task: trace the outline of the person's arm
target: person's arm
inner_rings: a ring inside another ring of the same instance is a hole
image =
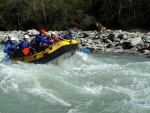
[[[5,44],[5,48],[9,42],[10,44],[10,40],[7,40]]]
[[[7,44],[4,50],[5,53],[10,53],[10,44]]]
[[[65,39],[66,35],[66,34],[63,35],[58,38],[61,40]]]
[[[39,35],[37,35],[37,40],[38,40],[43,43],[48,43],[50,41],[48,40],[47,40],[43,37]]]
[[[42,39],[42,43],[49,43],[50,41],[43,38]]]
[[[50,40],[49,40],[42,38],[42,44],[46,44],[50,43]]]

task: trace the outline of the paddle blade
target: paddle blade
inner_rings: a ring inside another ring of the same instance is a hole
[[[1,62],[7,62],[9,60],[10,56],[6,56]]]
[[[90,52],[90,50],[86,48],[80,48],[81,51],[87,54],[91,53]]]
[[[25,48],[22,50],[25,56],[26,55],[29,53],[29,48]]]

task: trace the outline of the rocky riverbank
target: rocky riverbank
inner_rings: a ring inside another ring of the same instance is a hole
[[[106,28],[106,30],[98,32],[99,31],[77,31],[75,34],[75,36],[80,45],[80,46],[88,48],[93,52],[97,52],[100,51],[106,53],[116,53],[125,54],[144,55],[149,55],[150,53],[150,32],[145,33],[137,32],[130,32],[119,30],[107,30]],[[22,40],[24,34],[28,34],[32,39],[38,32],[38,31],[34,29],[26,31],[5,31],[2,31],[0,33],[0,42],[3,43],[7,40],[8,34],[13,34],[15,37],[16,35],[17,40]],[[58,37],[68,32],[66,31],[55,31]],[[47,31],[50,33],[53,31]]]

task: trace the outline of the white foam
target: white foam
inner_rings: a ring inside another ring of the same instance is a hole
[[[97,95],[101,94],[102,89],[103,91],[103,86],[96,86],[90,87],[84,86],[83,89],[84,91],[82,92],[85,92],[89,94],[93,94]]]
[[[51,90],[47,90],[39,86],[40,87],[35,87],[30,89],[30,88],[25,89],[25,91],[26,91],[31,94],[33,94],[33,96],[38,96],[43,99],[50,102],[50,103],[55,104],[53,105],[60,104],[66,106],[71,106],[71,104],[70,104],[67,102],[66,102],[58,97],[58,96],[55,95],[57,94],[52,94],[52,91]]]

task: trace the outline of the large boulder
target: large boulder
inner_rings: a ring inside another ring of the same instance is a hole
[[[142,42],[142,38],[140,37],[135,37],[137,38],[132,38],[130,42],[130,46],[134,47],[135,46],[141,43]]]

